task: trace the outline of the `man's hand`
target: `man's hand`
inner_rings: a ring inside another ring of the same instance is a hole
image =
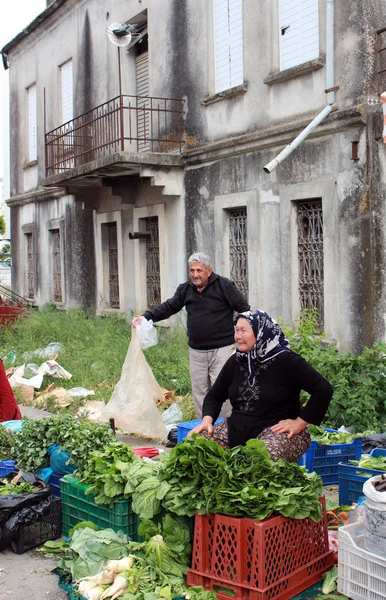
[[[295,435],[300,433],[307,427],[308,423],[299,417],[295,420],[289,419],[285,419],[280,421],[275,425],[270,428],[275,433],[288,433],[288,439],[292,438],[294,434]]]
[[[134,318],[133,318],[132,322],[132,326],[135,327],[139,326],[144,319],[144,317],[142,316],[138,316]]]
[[[213,418],[209,416],[205,416],[202,420],[202,422],[192,430],[188,432],[188,436],[206,431],[209,437],[211,437],[213,432]]]

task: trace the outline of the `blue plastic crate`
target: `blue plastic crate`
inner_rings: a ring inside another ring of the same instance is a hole
[[[371,477],[385,473],[385,471],[361,467],[343,463],[339,463],[338,467],[339,483],[339,505],[343,504],[348,505],[358,501],[359,497],[363,496],[363,484]]]
[[[56,497],[60,497],[61,496],[60,489],[60,479],[64,476],[54,472],[53,472],[50,477],[48,483],[52,495]]]
[[[373,448],[375,449],[371,450],[370,455],[372,457],[386,456],[386,449],[377,448]]]
[[[16,471],[17,471],[14,460],[4,460],[6,461],[1,461],[0,466],[0,476],[3,476],[11,472]]]
[[[194,420],[177,424],[178,435],[177,436],[177,442],[179,443],[188,435],[189,431],[190,431],[200,424],[202,420],[198,419],[199,420]],[[220,424],[225,419],[220,417],[216,420],[215,424]]]
[[[359,460],[362,450],[362,438],[356,438],[351,443],[343,444],[319,445],[317,441],[312,441],[309,449],[299,459],[298,464],[306,467],[309,472],[315,471],[322,479],[324,485],[333,484],[338,484],[339,479],[338,468],[339,463],[347,463],[351,460]],[[329,429],[325,431],[334,432],[337,430]]]

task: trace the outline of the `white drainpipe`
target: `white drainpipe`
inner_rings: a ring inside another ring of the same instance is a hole
[[[336,106],[334,103],[334,90],[327,92],[327,100],[328,104],[298,136],[294,139],[292,143],[286,146],[273,160],[263,167],[265,172],[270,173],[288,156],[300,145],[303,140],[307,138],[312,131],[334,110],[336,110]],[[326,0],[326,91],[334,87],[334,0]]]

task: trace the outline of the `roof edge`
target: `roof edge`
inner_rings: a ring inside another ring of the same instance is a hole
[[[66,0],[53,0],[55,1],[45,9],[26,27],[1,49],[2,56],[4,69],[9,69],[8,56],[8,52],[35,30],[52,14],[58,9],[59,9]]]

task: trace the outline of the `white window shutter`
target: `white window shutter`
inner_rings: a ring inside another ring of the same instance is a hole
[[[319,0],[279,0],[279,23],[280,57],[280,69],[284,70],[311,60],[319,56],[319,27],[318,8]]]
[[[28,160],[31,161],[37,160],[37,115],[36,92],[36,84],[27,89],[28,101]]]
[[[72,60],[70,60],[62,65],[60,69],[61,81],[61,123],[64,124],[73,119],[73,83]]]
[[[213,0],[214,47],[215,67],[215,93],[243,84],[243,51],[242,28],[242,0]]]

